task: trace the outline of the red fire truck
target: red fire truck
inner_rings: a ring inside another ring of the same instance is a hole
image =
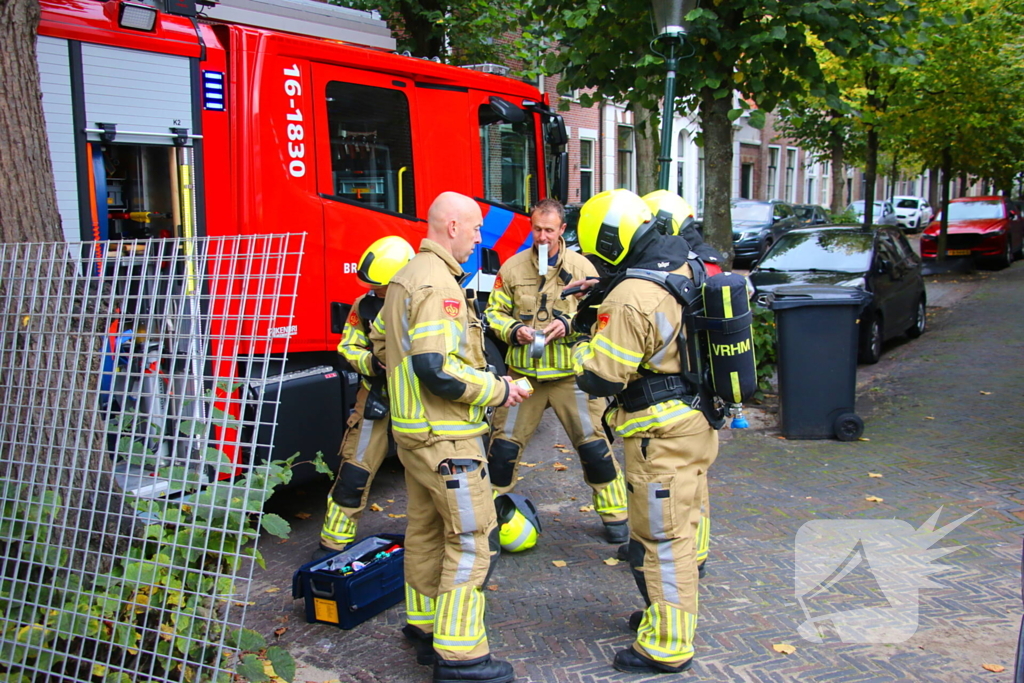
[[[291,327],[265,331],[274,337],[288,337],[288,359],[275,368],[272,386],[280,405],[274,441],[277,455],[336,453],[356,377],[340,364],[335,349],[352,301],[362,292],[355,279],[356,261],[367,246],[383,235],[402,235],[415,246],[425,233],[427,208],[438,193],[451,189],[476,198],[484,212],[483,242],[503,260],[530,243],[528,208],[543,196],[565,196],[566,163],[564,123],[534,87],[514,79],[397,54],[387,28],[374,14],[303,0],[42,0],[38,53],[45,116],[64,234],[69,242],[168,237],[306,233],[296,313]],[[466,268],[479,269],[479,254]]]

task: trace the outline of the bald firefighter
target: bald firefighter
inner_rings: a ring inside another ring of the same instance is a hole
[[[370,288],[369,292],[357,298],[353,304],[338,346],[338,352],[360,376],[360,386],[357,393],[355,407],[348,421],[340,452],[343,459],[327,500],[327,512],[321,532],[320,548],[313,559],[341,550],[355,539],[358,520],[366,505],[372,481],[387,454],[391,424],[385,382],[384,366],[373,354],[369,337],[371,325],[383,306],[386,291],[392,277],[411,260],[415,253],[407,241],[397,236],[387,236],[376,241],[365,251],[359,261],[356,275],[359,283]]]
[[[388,334],[385,351],[393,430],[408,489],[408,522],[405,544],[405,566],[407,625],[402,631],[416,647],[418,663],[434,663],[434,683],[468,681],[507,683],[515,678],[510,664],[491,658],[484,623],[484,585],[499,551],[495,511],[481,437],[487,432],[486,411],[489,406],[515,406],[529,395],[508,377],[500,377],[485,369],[483,328],[461,285],[465,275],[462,268],[480,241],[481,210],[473,199],[448,191],[438,196],[428,211],[428,233],[414,259],[392,279],[379,320]],[[376,326],[370,336],[375,345],[381,337]]]
[[[560,298],[567,283],[599,275],[593,265],[584,256],[568,250],[562,237],[566,227],[563,207],[557,200],[543,199],[531,211],[533,247],[511,257],[500,268],[485,315],[490,327],[508,346],[506,361],[512,378],[527,377],[535,390],[529,401],[520,406],[495,410],[488,456],[492,485],[500,494],[513,491],[520,459],[547,408],[552,406],[580,459],[585,481],[591,487],[594,509],[604,523],[606,539],[612,543],[625,543],[629,538],[624,480],[604,433],[602,419],[608,400],[588,395],[576,386],[571,352],[578,335],[571,332],[571,320],[578,306],[576,297]]]
[[[595,195],[582,209],[578,232],[582,251],[596,255],[609,265],[611,282],[605,284],[603,301],[595,308],[585,306],[576,316],[576,327],[593,335],[573,349],[579,388],[591,394],[616,397],[617,406],[608,415],[609,425],[624,440],[627,492],[631,529],[629,563],[647,608],[630,619],[638,632],[633,646],[615,654],[614,667],[621,671],[652,674],[680,672],[691,667],[697,615],[698,570],[694,545],[700,521],[701,488],[718,451],[717,433],[702,413],[692,408],[695,388],[687,386],[682,375],[686,360],[683,308],[674,296],[656,280],[672,274],[691,278],[690,251],[684,239],[659,233],[643,200],[627,190],[616,190]],[[638,270],[647,274],[649,279],[635,276]]]

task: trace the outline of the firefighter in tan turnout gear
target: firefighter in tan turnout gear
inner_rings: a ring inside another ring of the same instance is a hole
[[[597,269],[583,256],[567,249],[562,236],[565,229],[564,210],[558,200],[544,199],[531,212],[533,247],[520,252],[503,263],[494,285],[485,315],[492,331],[509,345],[506,361],[512,378],[527,377],[536,391],[523,405],[495,410],[488,456],[492,485],[500,494],[513,491],[520,458],[548,406],[552,407],[579,456],[586,483],[593,489],[593,507],[604,523],[608,542],[625,543],[629,537],[624,479],[605,436],[602,421],[608,399],[587,395],[576,386],[571,352],[578,335],[571,332],[571,320],[578,306],[576,297],[561,298],[561,292],[569,282],[597,276]]]
[[[596,310],[585,304],[577,314],[575,327],[593,336],[574,347],[574,360],[580,388],[591,394],[616,397],[617,407],[608,413],[609,425],[624,440],[627,492],[631,530],[629,559],[636,583],[648,606],[630,621],[639,627],[633,646],[617,653],[613,664],[618,670],[639,673],[675,673],[691,667],[697,612],[698,569],[695,554],[695,538],[700,521],[700,489],[718,450],[717,433],[700,411],[691,408],[692,398],[681,376],[688,353],[679,346],[683,329],[683,308],[661,284],[626,274],[625,269],[642,269],[655,275],[673,273],[692,277],[686,241],[654,230],[651,212],[637,195],[622,189],[593,196],[582,208],[579,229],[581,249],[609,263],[613,278]]]
[[[412,261],[392,279],[380,317],[387,335],[385,351],[393,430],[400,458],[405,468],[408,493],[408,521],[405,544],[405,567],[407,624],[403,631],[417,649],[417,662],[434,664],[434,682],[475,681],[506,683],[514,679],[512,665],[490,657],[484,621],[485,596],[482,589],[499,550],[496,520],[482,439],[488,428],[485,417],[488,406],[517,406],[528,394],[508,377],[500,377],[485,369],[483,328],[459,281],[465,276],[461,267],[480,241],[481,211],[473,199],[448,191],[438,196],[428,211],[428,234]],[[381,332],[375,327],[370,337],[376,348]]]
[[[377,240],[364,252],[358,264],[357,280],[372,290],[356,299],[344,327],[338,351],[361,377],[354,410],[350,417],[341,448],[342,462],[327,500],[327,513],[321,532],[320,549],[313,559],[341,550],[355,539],[358,520],[366,505],[371,483],[387,453],[391,423],[386,392],[384,367],[373,354],[369,337],[371,326],[381,309],[390,280],[416,253],[402,237],[389,236]]]

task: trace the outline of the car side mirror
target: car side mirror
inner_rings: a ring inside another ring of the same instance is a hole
[[[500,269],[500,260],[496,250],[489,248],[480,248],[480,272],[489,275],[497,275]]]
[[[1016,211],[1010,210],[1009,215],[1010,220],[1015,220],[1019,217]]]

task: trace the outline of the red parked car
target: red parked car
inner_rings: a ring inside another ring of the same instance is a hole
[[[1008,267],[1015,258],[1020,258],[1024,249],[1024,224],[1019,203],[1001,196],[985,196],[954,199],[950,202],[946,252],[948,257],[972,256],[979,260],[987,260],[1001,267]],[[922,235],[920,244],[921,256],[927,260],[936,258],[938,237],[940,230],[941,212],[928,226]]]

